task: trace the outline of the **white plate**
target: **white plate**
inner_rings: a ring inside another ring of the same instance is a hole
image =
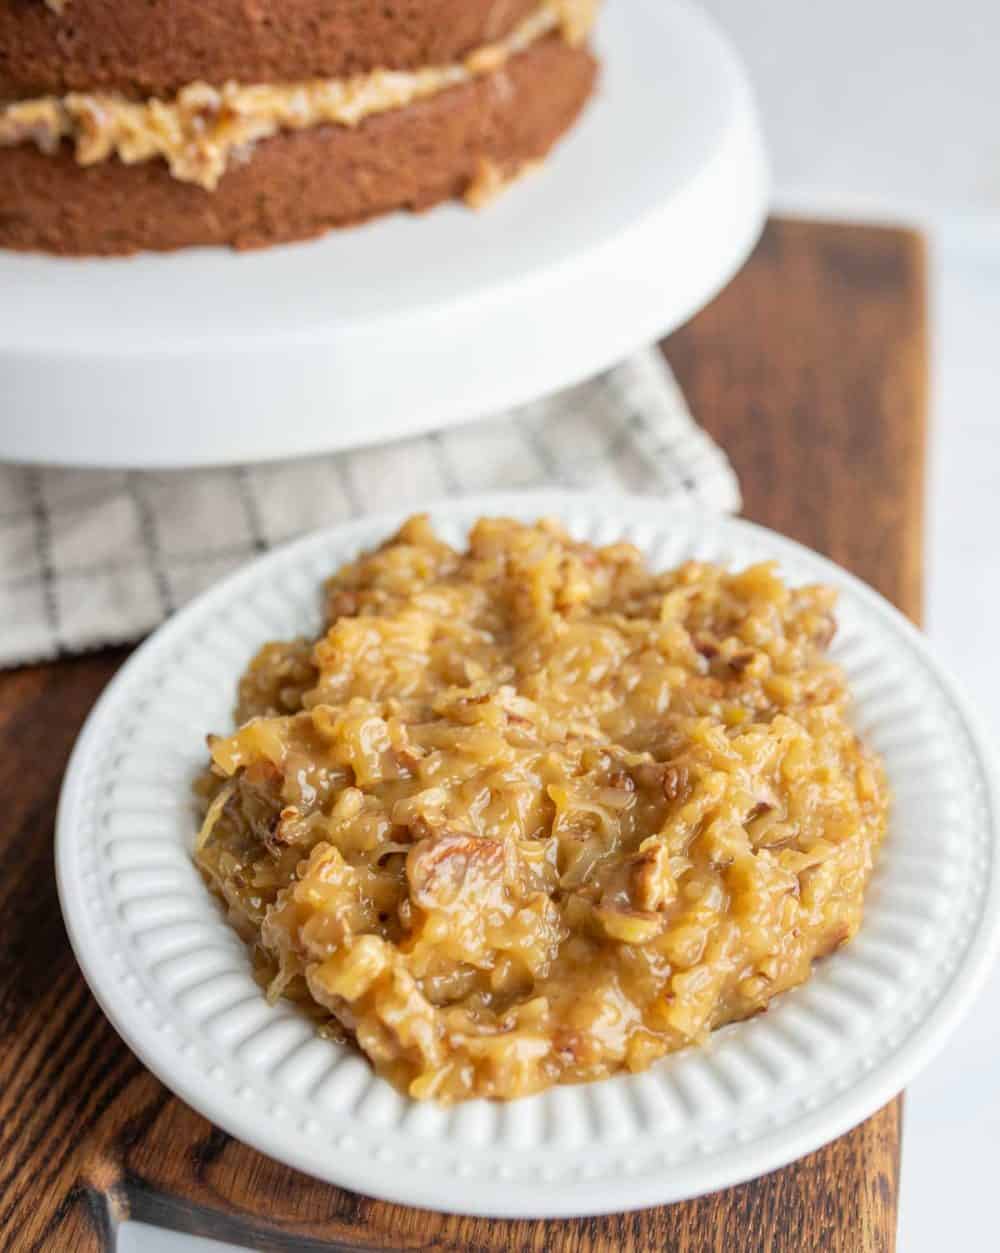
[[[131,1048],[180,1097],[237,1137],[306,1172],[360,1192],[424,1207],[503,1216],[576,1216],[671,1202],[745,1180],[786,1163],[848,1129],[895,1095],[945,1040],[984,978],[998,935],[997,787],[982,736],[915,629],[877,595],[833,565],[788,540],[746,523],[651,501],[552,492],[472,498],[435,506],[432,517],[448,540],[459,542],[479,514],[559,515],[579,537],[606,542],[625,533],[660,567],[694,556],[738,564],[776,557],[790,582],[825,580],[843,589],[834,657],[846,668],[855,696],[857,730],[884,756],[895,797],[889,835],[868,896],[864,926],[854,942],[819,965],[808,984],[785,995],[767,1015],[717,1031],[707,1048],[676,1053],[642,1074],[557,1090],[505,1105],[476,1101],[449,1110],[404,1099],[349,1050],[320,1038],[288,1004],[269,1007],[251,975],[246,953],[189,860],[197,823],[188,788],[205,757],[204,733],[230,726],[236,678],[262,641],[318,629],[318,583],[333,569],[390,533],[398,518],[366,519],[307,538],[251,564],[171,619],[123,668],[89,717],[68,769],[57,824],[57,868],[63,910],[74,949],[99,1002]]]
[[[543,169],[479,215],[452,204],[417,218],[401,214],[309,243],[242,255],[215,248],[123,259],[77,261],[0,252],[0,458],[73,464],[170,466],[282,457],[373,442],[492,413],[592,375],[683,322],[712,297],[741,264],[759,234],[766,206],[766,178],[755,112],[741,65],[712,22],[678,0],[609,0],[599,26],[603,85],[578,126]]]

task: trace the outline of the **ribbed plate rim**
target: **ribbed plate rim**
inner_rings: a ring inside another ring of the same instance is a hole
[[[255,560],[197,598],[154,633],[123,666],[102,695],[83,728],[67,770],[56,823],[56,863],[60,900],[73,949],[96,999],[125,1042],[170,1089],[218,1125],[263,1152],[329,1182],[392,1201],[446,1211],[503,1217],[557,1217],[605,1213],[682,1200],[756,1177],[820,1146],[865,1118],[898,1093],[943,1044],[982,986],[1000,940],[1000,863],[996,851],[1000,795],[991,744],[958,687],[937,662],[922,635],[886,601],[853,576],[799,544],[746,521],[709,514],[692,506],[630,496],[552,490],[462,497],[427,504],[426,511],[443,519],[470,520],[478,515],[585,517],[595,522],[665,528],[672,522],[702,533],[732,537],[802,566],[811,577],[837,583],[849,604],[907,646],[892,661],[926,682],[933,681],[967,736],[982,797],[984,828],[979,834],[986,860],[980,903],[948,987],[898,1045],[847,1088],[798,1117],[733,1147],[692,1149],[678,1166],[653,1172],[611,1167],[591,1178],[560,1183],[556,1165],[553,1179],[514,1180],[496,1173],[455,1181],[430,1160],[420,1170],[396,1162],[398,1132],[387,1131],[384,1145],[366,1155],[357,1142],[339,1151],[248,1106],[218,1081],[196,1071],[154,1013],[141,1010],[109,966],[100,928],[117,927],[90,902],[78,874],[78,859],[89,833],[80,821],[89,775],[113,739],[120,706],[146,683],[169,652],[224,619],[223,608],[240,604],[244,594],[285,572],[312,567],[325,549],[367,543],[390,532],[410,510],[361,518],[311,534]]]

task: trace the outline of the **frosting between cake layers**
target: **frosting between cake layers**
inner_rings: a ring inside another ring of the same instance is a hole
[[[471,52],[462,62],[407,71],[379,70],[347,78],[313,80],[301,83],[253,84],[227,83],[218,88],[200,81],[183,87],[172,100],[133,101],[112,93],[70,93],[64,96],[47,96],[0,105],[0,147],[33,141],[44,153],[55,153],[64,139],[74,143],[77,163],[87,166],[115,157],[128,164],[163,158],[175,178],[213,191],[232,160],[248,159],[255,143],[278,133],[325,125],[356,126],[367,117],[405,107],[449,89],[501,70],[507,61],[557,31],[572,45],[584,41],[593,26],[600,0],[543,0],[542,5],[507,37]]]

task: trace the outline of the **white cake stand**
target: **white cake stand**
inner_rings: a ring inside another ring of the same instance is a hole
[[[473,418],[583,379],[690,318],[734,274],[758,236],[765,212],[767,181],[755,111],[742,67],[716,27],[698,11],[675,0],[608,0],[597,41],[605,65],[601,88],[581,124],[545,167],[480,214],[450,204],[421,217],[399,215],[308,243],[242,255],[212,248],[118,260],[71,260],[0,252],[0,459],[79,465],[163,467],[271,459],[378,441]]]

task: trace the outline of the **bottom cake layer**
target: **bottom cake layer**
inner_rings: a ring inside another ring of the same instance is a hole
[[[111,255],[209,244],[251,248],[307,238],[396,209],[419,210],[477,188],[484,175],[513,176],[526,164],[541,159],[575,120],[593,88],[597,65],[590,54],[554,35],[514,58],[495,73],[401,110],[372,117],[353,129],[330,125],[276,135],[259,143],[243,163],[231,165],[214,192],[173,178],[162,160],[129,165],[113,159],[86,167],[78,165],[68,144],[50,156],[30,144],[0,149],[0,247],[72,255]]]

